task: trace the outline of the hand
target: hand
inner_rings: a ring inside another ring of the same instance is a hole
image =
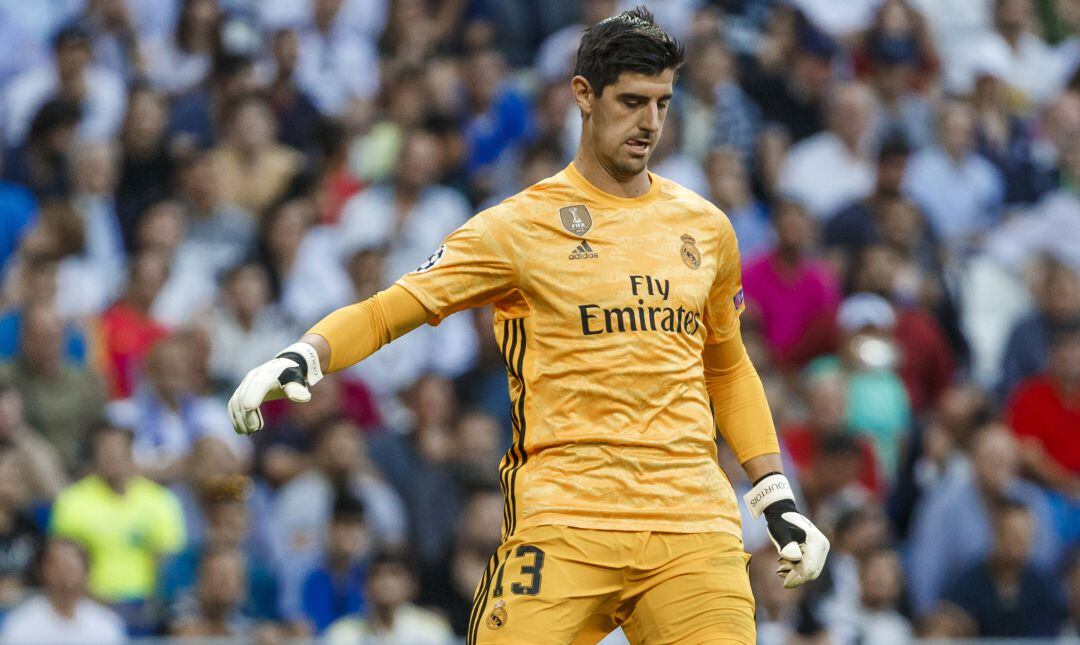
[[[764,514],[767,522],[769,535],[778,552],[780,565],[776,573],[783,579],[785,588],[794,588],[817,578],[823,568],[830,546],[829,541],[809,520],[797,511],[792,493],[786,477],[779,473],[770,473],[757,481],[753,489],[743,497],[754,519]]]
[[[323,377],[316,349],[306,343],[298,342],[288,347],[274,358],[249,371],[230,399],[228,407],[236,434],[249,435],[261,429],[264,424],[259,406],[265,401],[285,398],[300,403],[308,402],[311,397],[309,389]]]

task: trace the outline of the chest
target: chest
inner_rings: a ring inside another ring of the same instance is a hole
[[[650,317],[663,316],[666,312],[650,312],[650,307],[695,312],[703,309],[721,261],[716,223],[703,217],[658,207],[638,210],[626,209],[601,210],[583,205],[568,205],[538,227],[532,247],[529,251],[522,286],[527,299],[532,303],[579,315],[581,307],[634,308],[636,326],[653,327]],[[637,308],[643,308],[645,319],[641,318]]]
[[[95,527],[85,535],[88,546],[92,551],[103,550],[114,551],[146,551],[152,548],[153,519],[157,514],[150,508],[139,500],[131,500],[125,503],[115,499],[113,502],[96,504],[94,508]]]

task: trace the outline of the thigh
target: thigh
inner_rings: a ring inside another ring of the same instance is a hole
[[[630,641],[636,645],[661,645],[682,643],[754,645],[756,638],[753,597],[750,588],[748,572],[749,555],[743,551],[740,539],[727,533],[705,533],[701,534],[653,534],[646,548],[641,570],[636,573],[627,598],[629,615],[622,625]]]
[[[605,540],[594,531],[584,531],[558,526],[540,526],[525,528],[502,545],[490,561],[474,597],[474,604],[468,627],[467,644],[543,644],[596,643],[615,625],[610,618],[622,587],[622,570],[617,564],[618,545]]]

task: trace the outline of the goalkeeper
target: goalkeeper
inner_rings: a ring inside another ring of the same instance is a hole
[[[734,492],[717,463],[716,432],[728,443],[755,487],[744,498],[754,519],[764,515],[779,558],[778,574],[790,588],[818,577],[829,547],[827,539],[798,510],[781,466],[777,440],[763,387],[741,341],[738,318],[744,307],[737,242],[729,219],[706,199],[646,169],[660,136],[684,50],[640,8],[597,23],[583,34],[571,87],[583,120],[577,157],[563,171],[479,214],[455,231],[419,268],[373,298],[331,313],[297,342],[246,375],[228,406],[237,432],[247,435],[262,428],[261,402],[283,396],[302,404],[325,373],[344,369],[421,324],[435,324],[456,311],[492,304],[496,339],[507,367],[514,438],[499,468],[504,499],[502,544],[494,553],[477,588],[467,634],[468,643],[595,643],[619,624],[634,643],[755,643],[754,609]]]

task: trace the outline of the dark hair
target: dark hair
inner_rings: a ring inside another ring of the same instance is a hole
[[[362,500],[347,490],[338,490],[335,495],[332,512],[332,519],[335,522],[354,523],[363,523],[365,514],[365,506]]]
[[[819,450],[822,457],[860,457],[862,453],[858,439],[849,435],[839,434],[837,435],[830,435],[822,439]]]
[[[1032,512],[1028,505],[1023,501],[1015,497],[1006,495],[993,501],[991,508],[992,518],[995,523],[999,522],[1011,513],[1023,513],[1032,517]]]
[[[36,555],[36,564],[35,569],[39,571],[50,554],[56,549],[62,547],[69,547],[75,550],[83,565],[85,571],[89,572],[90,562],[89,555],[84,545],[80,542],[72,538],[61,536],[50,537],[42,546]]]
[[[405,570],[411,578],[416,579],[416,572],[411,561],[404,554],[397,550],[389,549],[382,549],[374,555],[368,565],[367,574],[369,580],[375,575],[377,570],[386,567],[396,567]]]
[[[597,23],[584,31],[577,54],[574,75],[585,77],[598,97],[606,86],[616,82],[622,72],[632,72],[655,75],[669,69],[679,70],[686,62],[684,47],[655,23],[653,16],[646,8],[640,6]]]
[[[885,161],[897,157],[908,157],[911,152],[911,147],[904,135],[900,133],[894,133],[884,140],[879,148],[878,157],[879,162]]]
[[[174,42],[177,48],[186,53],[192,53],[190,41],[194,34],[194,22],[192,16],[192,7],[197,0],[185,0],[179,13],[174,32]],[[211,50],[214,55],[221,50],[221,36],[220,29],[222,21],[220,12],[213,25],[214,35],[211,46]]]
[[[71,45],[82,46],[88,48],[90,47],[90,37],[88,32],[85,27],[77,22],[72,22],[59,29],[52,39],[52,48],[54,52]]]
[[[31,141],[37,140],[46,136],[59,128],[77,126],[82,117],[82,108],[79,103],[60,99],[53,99],[43,104],[35,114],[31,122],[27,138]]]
[[[1050,325],[1048,343],[1051,348],[1055,348],[1059,346],[1080,338],[1080,317],[1077,317]]]

